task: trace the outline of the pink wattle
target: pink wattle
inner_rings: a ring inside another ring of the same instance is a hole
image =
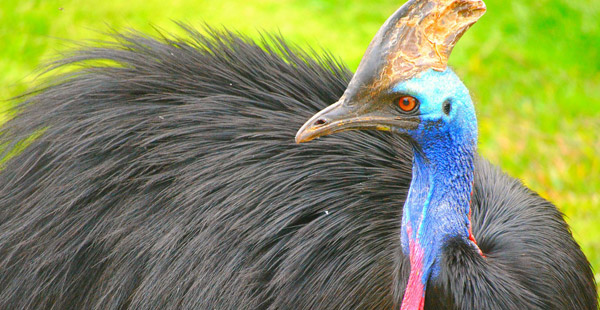
[[[476,247],[480,256],[486,258],[481,249],[480,249],[472,232],[472,227],[471,222],[472,224],[471,217],[471,211],[472,211],[471,207],[469,208],[468,217],[468,226],[469,236],[469,240],[473,242],[473,243]],[[470,195],[469,206],[472,206],[471,205],[473,194],[474,183],[473,181]]]
[[[407,225],[407,233],[409,237],[410,261],[411,269],[409,278],[401,306],[401,310],[424,310],[425,294],[425,288],[422,279],[423,261],[424,251],[418,242],[418,238],[412,239],[411,240],[412,232],[410,225]]]

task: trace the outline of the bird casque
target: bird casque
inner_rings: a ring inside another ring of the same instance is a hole
[[[483,159],[476,153],[477,127],[474,108],[467,89],[446,64],[455,41],[486,11],[482,1],[422,1],[409,1],[387,21],[374,38],[354,76],[335,60],[297,50],[275,35],[256,42],[242,35],[207,28],[205,35],[181,25],[189,36],[182,38],[161,34],[159,40],[140,33],[114,34],[115,42],[82,49],[50,65],[72,69],[15,100],[17,115],[1,126],[0,139],[3,155],[12,154],[0,171],[0,309],[236,309],[499,309],[597,309],[597,297],[592,270],[557,208]],[[295,144],[294,134],[313,115],[296,135],[297,143],[337,132],[312,143]],[[376,129],[341,132],[350,129]]]

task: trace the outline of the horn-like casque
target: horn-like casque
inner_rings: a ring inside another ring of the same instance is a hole
[[[372,40],[348,88],[346,96],[356,95],[360,97],[370,94],[374,94],[399,81],[408,79],[423,71],[430,69],[441,71],[446,69],[450,54],[454,46],[466,30],[480,18],[486,12],[486,6],[482,0],[435,0],[425,1],[411,0],[406,3],[387,20]]]

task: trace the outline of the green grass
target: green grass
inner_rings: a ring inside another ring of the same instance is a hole
[[[455,49],[450,62],[469,88],[477,103],[480,133],[480,152],[486,157],[557,205],[566,215],[575,237],[580,243],[600,279],[600,147],[600,18],[600,3],[596,0],[558,0],[520,1],[487,0],[488,12],[465,36]],[[0,8],[0,99],[6,99],[21,92],[33,84],[36,68],[46,60],[69,48],[70,41],[105,38],[102,33],[111,28],[118,29],[133,28],[155,34],[152,25],[181,34],[172,20],[188,22],[197,27],[203,24],[224,25],[257,37],[258,30],[279,31],[288,39],[302,46],[322,47],[334,52],[354,70],[373,35],[386,18],[401,4],[403,0],[367,1],[317,0],[263,0],[250,2],[238,0],[218,1],[197,0],[61,1],[1,0]]]

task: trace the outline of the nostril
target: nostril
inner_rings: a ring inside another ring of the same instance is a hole
[[[314,123],[315,126],[319,126],[324,125],[327,123],[326,119],[320,118],[321,119],[317,119]]]

